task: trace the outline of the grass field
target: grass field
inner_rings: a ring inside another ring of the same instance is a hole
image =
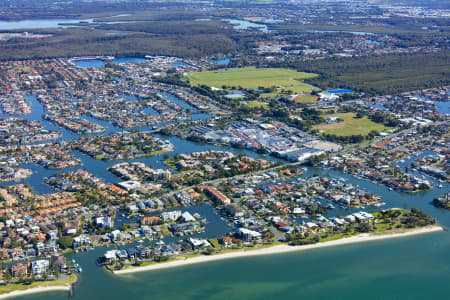
[[[220,88],[224,85],[228,87],[241,87],[245,89],[249,89],[261,87],[269,88],[274,87],[284,88],[286,90],[291,90],[296,93],[305,92],[309,92],[315,87],[302,82],[304,79],[316,77],[316,74],[300,72],[294,70],[282,68],[263,68],[247,67],[245,68],[240,68],[198,72],[188,74],[187,77],[192,85],[199,85],[203,84],[212,87]]]
[[[245,105],[250,108],[256,108],[254,109],[261,108],[267,108],[268,106],[269,105],[265,102],[259,101],[250,101],[245,104]]]
[[[374,130],[380,132],[386,131],[390,128],[383,125],[384,124],[379,124],[372,121],[365,116],[361,118],[355,118],[356,114],[354,113],[339,113],[335,114],[325,115],[324,118],[333,117],[337,117],[345,121],[339,123],[333,124],[320,124],[313,126],[313,130],[314,129],[322,131],[327,134],[334,134],[337,136],[342,136],[361,135],[366,136],[370,132]]]
[[[310,96],[307,95],[303,96],[296,96],[294,99],[295,102],[300,103],[313,103],[317,102],[318,98],[317,96]]]

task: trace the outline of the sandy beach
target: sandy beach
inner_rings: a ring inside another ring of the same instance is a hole
[[[8,293],[2,294],[0,295],[0,299],[13,298],[11,297],[23,296],[31,294],[32,294],[55,291],[67,291],[67,293],[70,289],[70,285],[58,285],[54,286],[45,286],[27,289],[25,290],[19,290]]]
[[[402,232],[397,232],[377,234],[362,234],[355,236],[332,241],[325,242],[309,245],[294,246],[284,245],[276,245],[272,247],[243,251],[239,251],[221,254],[188,258],[183,260],[178,260],[139,267],[135,267],[123,270],[113,271],[114,274],[119,275],[128,274],[138,272],[178,267],[193,264],[226,259],[254,256],[276,254],[307,250],[312,249],[358,243],[374,241],[393,238],[403,237],[424,234],[433,232],[442,231],[443,227],[437,226],[429,226],[421,228],[413,229]]]

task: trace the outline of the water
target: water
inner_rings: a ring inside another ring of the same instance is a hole
[[[267,25],[254,23],[249,21],[232,19],[224,19],[224,21],[228,21],[233,27],[234,29],[239,30],[244,30],[257,29],[263,32],[268,32],[268,28]]]
[[[103,68],[104,66],[104,61],[100,59],[86,59],[84,60],[77,60],[73,61],[78,67],[85,68]],[[127,63],[139,63],[147,61],[148,60],[144,58],[132,57],[122,57],[118,58],[115,58],[112,62],[116,64]]]
[[[170,64],[171,66],[176,68],[181,67],[186,67],[190,65],[185,62],[181,61],[176,61],[178,62],[171,62]]]
[[[229,64],[231,60],[230,58],[225,58],[227,59],[216,60],[212,59],[209,61],[215,64],[221,65],[225,65]]]
[[[383,44],[383,42],[375,41],[371,40],[367,40],[363,42],[366,44],[377,44],[378,45]]]
[[[281,19],[274,19],[268,18],[263,20],[268,23],[275,24],[284,23],[285,21]]]
[[[121,58],[115,58],[113,61],[113,63],[117,64],[124,63],[139,63],[147,61],[148,60],[144,58],[134,57],[123,57]]]
[[[440,113],[443,114],[450,114],[450,102],[438,101],[432,101],[436,104],[437,108],[436,110]]]
[[[246,96],[243,94],[229,94],[224,96],[227,98],[231,98],[229,99],[237,98],[241,98]]]
[[[375,35],[375,33],[366,32],[352,31],[346,31],[328,30],[309,30],[306,32],[315,33],[348,33],[356,35]]]
[[[72,62],[79,67],[84,68],[102,68],[104,67],[104,63],[103,60],[97,59],[91,59],[87,60],[76,60]]]
[[[59,24],[66,23],[72,23],[85,22],[92,23],[94,19],[85,19],[81,20],[73,19],[35,19],[37,20],[32,20],[10,21],[0,21],[0,30],[6,30],[25,29],[48,28],[61,28],[68,26]]]
[[[95,20],[91,18],[89,19],[63,19],[35,19],[31,20],[9,21],[0,21],[0,30],[9,30],[28,29],[51,28],[62,28],[75,27],[81,25],[78,23],[89,23],[90,27],[94,27],[98,25],[107,24],[133,23],[142,22],[146,21],[109,21]]]

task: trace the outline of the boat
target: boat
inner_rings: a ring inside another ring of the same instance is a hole
[[[438,188],[443,188],[443,186],[444,185],[440,184],[439,183]]]

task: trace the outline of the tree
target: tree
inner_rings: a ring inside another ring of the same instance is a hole
[[[371,226],[368,223],[364,222],[360,224],[358,228],[359,231],[362,232],[369,232],[371,230]]]
[[[72,248],[73,240],[74,239],[70,236],[62,236],[59,241],[59,243],[62,249],[65,249]]]
[[[8,282],[12,279],[12,275],[9,269],[8,268],[5,272],[4,277],[7,282]]]

